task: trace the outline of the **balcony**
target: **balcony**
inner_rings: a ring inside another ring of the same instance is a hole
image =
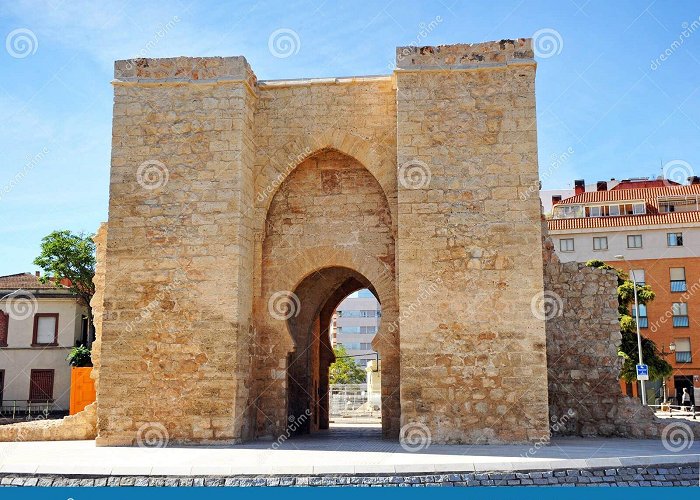
[[[692,355],[690,351],[676,351],[675,355],[675,359],[677,363],[691,363],[692,361]]]
[[[673,292],[683,292],[687,291],[686,281],[684,280],[671,280],[670,283],[670,291]]]
[[[687,315],[683,316],[675,316],[674,314],[673,319],[673,327],[688,327],[689,325],[689,319]]]

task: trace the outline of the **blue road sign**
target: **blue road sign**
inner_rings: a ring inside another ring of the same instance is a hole
[[[637,364],[636,367],[637,379],[640,380],[649,380],[649,378],[648,365],[644,364]]]

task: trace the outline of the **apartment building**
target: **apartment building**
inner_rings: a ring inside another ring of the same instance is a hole
[[[587,191],[584,181],[575,181],[574,195],[567,198],[552,200],[552,216],[546,221],[557,254],[562,262],[598,259],[625,270],[638,282],[650,285],[656,293],[656,299],[647,306],[639,306],[641,334],[653,340],[666,359],[673,367],[673,374],[667,381],[667,393],[669,397],[677,397],[685,386],[694,397],[697,390],[700,405],[700,178],[692,177],[683,185],[664,179],[632,179],[619,181],[610,187],[606,181],[597,182],[595,191]],[[664,395],[661,383],[649,383],[648,401],[652,402]],[[628,387],[627,392],[636,394],[636,388]]]
[[[372,348],[371,342],[378,331],[381,318],[381,310],[379,302],[369,290],[365,289],[352,293],[342,301],[336,309],[331,330],[332,345],[342,344],[349,355],[353,356],[356,363],[362,367],[366,367],[368,362],[377,359],[377,354]]]
[[[65,287],[56,288],[52,283],[42,284],[36,275],[28,273],[0,276],[0,407],[4,415],[12,414],[14,409],[25,410],[28,405],[40,411],[47,408],[51,411],[68,411],[70,402],[70,379],[71,371],[66,359],[71,349],[79,341],[85,341],[87,332],[87,310],[75,294]]]

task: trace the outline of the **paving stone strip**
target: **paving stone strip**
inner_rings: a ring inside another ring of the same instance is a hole
[[[100,486],[117,487],[121,486],[138,487],[150,486],[159,487],[306,487],[329,486],[369,487],[484,486],[574,486],[601,487],[634,486],[700,486],[700,466],[676,465],[665,465],[660,466],[578,469],[517,472],[496,472],[429,474],[352,475],[244,476],[117,476],[0,474],[0,486],[5,487],[37,486],[42,487],[54,486],[59,487],[73,486],[80,487]]]

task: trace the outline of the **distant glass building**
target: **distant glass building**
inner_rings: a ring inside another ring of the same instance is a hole
[[[330,331],[332,344],[343,344],[348,354],[353,356],[356,363],[360,366],[365,367],[369,361],[378,359],[372,348],[371,342],[378,330],[381,318],[381,310],[379,302],[369,290],[363,289],[351,294],[340,303],[334,315]]]

